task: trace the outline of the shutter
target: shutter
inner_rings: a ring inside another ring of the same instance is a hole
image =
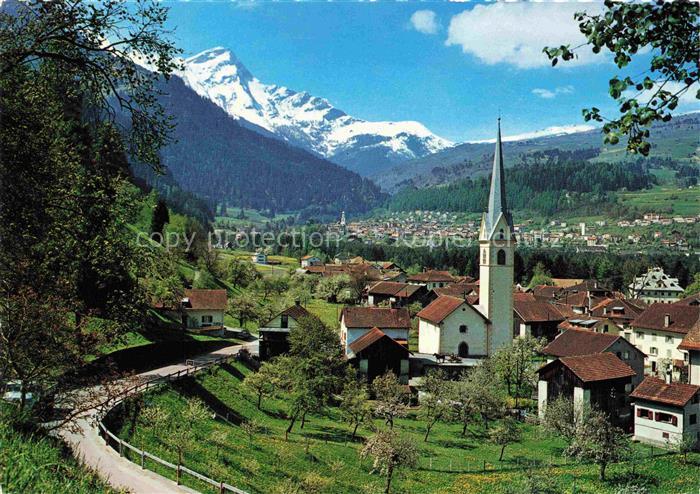
[[[655,421],[660,421],[660,414],[661,416],[660,412],[655,412]]]
[[[637,412],[636,416],[639,417],[643,416],[642,415],[642,410],[641,408],[637,408]]]
[[[672,418],[672,424],[673,426],[677,426],[678,422],[678,417],[674,415]]]

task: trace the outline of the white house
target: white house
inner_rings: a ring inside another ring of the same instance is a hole
[[[422,285],[426,287],[428,291],[438,288],[444,287],[456,282],[456,278],[452,274],[447,271],[429,270],[412,275],[407,278],[407,283],[418,285]]]
[[[628,287],[632,298],[637,298],[649,304],[658,302],[665,303],[672,303],[679,300],[682,296],[684,290],[679,284],[677,278],[672,278],[665,274],[662,268],[657,267],[649,269],[647,273],[635,279]]]
[[[260,338],[259,345],[259,352],[260,360],[264,361],[289,351],[289,334],[292,328],[296,328],[300,320],[306,317],[314,317],[305,308],[301,306],[300,302],[296,300],[295,304],[285,309],[264,324],[259,329]]]
[[[672,362],[675,367],[682,367],[689,362],[688,352],[678,348],[684,338],[700,318],[700,306],[657,303],[650,306],[630,323],[631,332],[630,341],[647,355],[646,365],[652,373],[656,373],[659,362],[663,359]]]
[[[629,397],[633,400],[634,412],[634,439],[651,444],[677,446],[685,435],[696,441],[700,440],[700,426],[698,419],[700,412],[700,386],[688,384],[666,382],[656,377],[648,376],[634,391]]]
[[[184,295],[181,305],[184,312],[185,321],[187,329],[223,329],[224,321],[224,315],[227,305],[227,294],[226,290],[193,289],[186,289]]]
[[[470,304],[461,297],[439,297],[419,313],[419,353],[447,353],[462,356],[489,356],[513,340],[513,299],[515,239],[513,233],[512,219],[507,207],[506,200],[503,158],[499,120],[487,213],[483,214],[479,233],[480,263],[479,296],[477,305]]]
[[[411,324],[410,314],[407,308],[354,307],[346,307],[341,311],[340,322],[341,342],[347,354],[350,353],[350,344],[373,329],[378,328],[386,335],[403,345],[407,346]]]
[[[419,340],[418,349],[419,353],[431,354],[454,355],[461,357],[489,356],[489,339],[490,321],[479,311],[478,306],[471,305],[465,299],[451,296],[440,296],[417,314],[419,322]]]

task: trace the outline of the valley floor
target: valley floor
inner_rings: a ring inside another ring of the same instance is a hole
[[[158,405],[176,415],[184,409],[187,397],[197,396],[219,413],[229,416],[229,422],[210,419],[193,424],[196,439],[184,454],[184,465],[213,478],[219,478],[251,493],[327,492],[338,493],[370,493],[383,491],[383,479],[372,471],[370,460],[359,460],[358,452],[368,431],[360,427],[358,438],[351,440],[351,428],[342,421],[337,409],[332,408],[323,416],[311,416],[302,430],[297,423],[288,442],[283,439],[287,425],[285,400],[263,399],[262,411],[256,409],[255,399],[240,383],[249,370],[239,363],[223,365],[209,373],[180,381],[172,386],[145,396],[146,406]],[[598,481],[596,466],[566,462],[561,455],[563,444],[560,440],[545,436],[536,425],[522,424],[523,441],[506,447],[504,461],[498,462],[499,447],[488,443],[483,425],[472,425],[466,436],[462,438],[460,425],[440,423],[436,425],[427,442],[423,442],[424,422],[417,420],[414,410],[407,418],[398,420],[396,426],[400,433],[413,439],[421,452],[418,467],[400,471],[393,484],[393,492],[430,493],[495,493],[524,492],[529,484],[546,485],[554,492],[613,493],[630,483],[647,486],[648,492],[661,493],[691,492],[697,490],[700,482],[697,476],[700,454],[689,455],[686,463],[681,456],[637,445],[638,458],[634,465],[628,462],[609,466],[607,482]],[[169,461],[177,462],[177,455],[169,439],[140,423],[137,407],[131,406],[109,426],[121,437]],[[239,425],[251,420],[259,425],[259,431],[248,436]],[[187,479],[191,487],[207,492],[207,487]],[[163,475],[172,476],[170,472],[162,471]]]

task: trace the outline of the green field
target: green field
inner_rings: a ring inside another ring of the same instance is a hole
[[[272,222],[286,221],[289,217],[294,217],[296,213],[285,213],[277,214],[272,217],[267,217],[257,210],[228,207],[225,215],[217,215],[215,218],[215,226],[221,228],[252,227],[258,228],[263,226],[267,223]],[[241,218],[241,211],[243,211],[243,218]]]
[[[366,493],[383,492],[383,478],[371,472],[371,462],[357,457],[363,439],[350,440],[350,427],[342,422],[337,410],[332,408],[323,416],[310,416],[303,431],[297,424],[288,441],[284,440],[286,402],[282,399],[265,399],[262,412],[256,409],[254,398],[240,386],[241,380],[249,371],[240,364],[232,364],[146,396],[146,403],[163,407],[177,416],[186,404],[184,395],[196,395],[228,414],[230,422],[209,419],[192,425],[196,438],[184,455],[185,465],[212,478],[221,479],[251,493],[313,492],[318,493]],[[413,469],[400,471],[394,480],[393,493],[476,493],[523,492],[524,464],[530,463],[535,474],[548,477],[556,483],[556,493],[613,493],[631,477],[632,465],[624,463],[610,466],[608,482],[598,481],[596,466],[568,463],[561,456],[563,444],[560,440],[546,437],[536,425],[522,424],[523,442],[507,447],[503,461],[498,461],[499,447],[488,443],[482,426],[472,426],[466,437],[461,437],[459,425],[438,423],[426,444],[423,440],[424,423],[416,419],[414,409],[409,417],[397,421],[395,428],[404,435],[413,439],[420,450],[419,465]],[[651,457],[648,447],[636,446],[645,457],[634,466],[636,482],[645,482],[650,492],[667,493],[692,492],[698,488],[697,466],[700,462],[700,454],[691,455],[687,466],[677,454]],[[176,454],[166,438],[150,427],[136,426],[136,409],[131,406],[113,426],[122,438],[136,445],[144,445],[146,449],[169,461],[176,461]],[[254,420],[263,428],[250,439],[237,423]],[[189,485],[203,491],[207,488],[188,478]],[[366,439],[369,433],[366,428],[360,428],[359,435]],[[173,472],[159,471],[171,477]]]
[[[700,187],[681,189],[669,187],[656,187],[650,190],[646,190],[635,192],[627,192],[619,193],[619,201],[626,206],[632,206],[643,212],[665,212],[666,214],[685,215],[683,216],[700,214]]]
[[[78,494],[109,493],[116,492],[110,486],[91,471],[80,464],[72,457],[65,444],[55,439],[39,434],[20,433],[9,425],[0,411],[0,491],[7,493],[63,493]]]

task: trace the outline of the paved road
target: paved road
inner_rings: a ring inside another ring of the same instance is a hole
[[[65,431],[61,432],[61,436],[72,446],[73,454],[110,483],[113,487],[137,494],[192,493],[196,492],[148,470],[143,470],[137,465],[122,457],[113,449],[106,445],[98,433],[95,423],[95,410],[78,419],[77,424],[80,430],[76,433]],[[156,377],[163,377],[187,368],[184,363],[177,363],[148,371],[136,376],[141,380],[147,380]],[[228,346],[213,352],[201,355],[193,359],[198,365],[221,357],[235,354],[246,345]],[[251,345],[257,344],[256,340]]]

